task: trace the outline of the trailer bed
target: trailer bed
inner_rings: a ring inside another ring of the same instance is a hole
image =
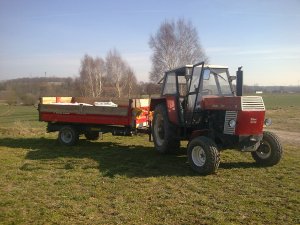
[[[99,104],[102,106],[95,106],[100,102],[109,102],[104,99],[94,98],[57,97],[44,97],[40,99],[39,109],[39,120],[42,121],[52,123],[66,123],[104,125],[111,125],[124,126],[134,128],[147,126],[148,122],[149,100],[147,99],[133,99],[113,100],[117,107],[106,106],[106,104]]]

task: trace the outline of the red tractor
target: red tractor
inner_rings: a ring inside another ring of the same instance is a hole
[[[151,99],[150,110],[154,111],[151,130],[155,147],[158,152],[163,153],[170,153],[175,152],[179,149],[181,140],[188,140],[187,153],[189,163],[194,170],[201,174],[209,174],[213,173],[218,169],[220,161],[220,151],[226,149],[237,149],[243,152],[251,152],[252,156],[257,163],[264,166],[271,166],[277,164],[280,160],[282,156],[282,146],[277,136],[271,132],[263,131],[263,127],[271,124],[271,119],[265,119],[265,106],[262,97],[258,96],[243,96],[243,72],[240,66],[235,77],[230,75],[227,67],[220,66],[206,65],[202,62],[191,66],[186,66],[166,72],[162,80],[163,86],[160,98],[155,98]],[[232,83],[236,79],[236,90]]]

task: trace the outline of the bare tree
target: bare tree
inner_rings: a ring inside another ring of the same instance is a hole
[[[83,96],[97,97],[101,96],[103,89],[102,79],[105,74],[105,64],[104,60],[98,57],[94,59],[94,58],[86,54],[82,60],[81,62],[80,75],[80,84],[81,92]]]
[[[133,70],[129,67],[126,70],[124,75],[122,79],[122,83],[125,84],[124,89],[123,88],[124,95],[127,95],[129,99],[133,94],[136,94],[137,84],[137,80]]]
[[[126,68],[126,66],[117,50],[114,49],[109,51],[106,57],[106,66],[108,74],[108,75],[110,78],[112,85],[114,85],[116,91],[117,97],[121,97],[121,93],[123,85],[121,81],[122,79],[122,75],[123,75]]]
[[[103,91],[103,79],[106,74],[106,67],[105,62],[102,58],[96,57],[98,58],[94,59],[94,68],[95,84],[95,92],[96,96],[94,97],[100,97]]]
[[[82,60],[81,62],[80,75],[80,80],[79,78],[81,85],[80,84],[81,89],[81,92],[83,96],[93,96],[93,89],[92,70],[92,66],[93,58],[90,56],[86,54]]]
[[[163,75],[165,71],[181,66],[188,64],[193,64],[200,61],[208,61],[204,51],[201,46],[196,28],[193,26],[191,22],[187,22],[183,19],[179,19],[177,22],[171,21],[172,22],[167,21],[163,22],[155,35],[150,35],[149,46],[153,50],[152,61],[152,68],[150,74],[150,79],[152,82],[156,82],[160,80]]]
[[[118,51],[114,49],[109,51],[106,58],[106,64],[107,74],[109,78],[111,83],[115,88],[116,92],[116,95],[119,99],[122,95],[122,94],[126,95],[130,95],[132,90],[133,84],[134,83],[136,83],[136,79],[135,75],[133,71],[129,66],[122,58]],[[126,88],[128,93],[124,93]]]
[[[138,85],[139,90],[138,91],[138,92],[141,97],[147,95],[150,99],[151,97],[152,96],[159,96],[161,91],[161,85],[155,83],[147,82],[140,82]]]

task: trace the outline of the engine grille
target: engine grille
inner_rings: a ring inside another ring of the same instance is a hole
[[[224,128],[224,134],[234,134],[235,132],[235,127],[230,127],[229,125],[229,121],[231,120],[235,120],[236,122],[237,115],[237,111],[226,111],[225,117]]]
[[[243,96],[241,99],[242,110],[244,111],[259,110],[265,110],[265,106],[263,100],[261,96]]]

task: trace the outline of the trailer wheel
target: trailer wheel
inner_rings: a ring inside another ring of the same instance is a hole
[[[280,142],[278,136],[271,132],[265,131],[264,131],[262,140],[259,147],[255,152],[251,152],[252,156],[257,163],[263,166],[272,166],[277,164],[280,160],[283,152],[281,143]]]
[[[75,145],[78,142],[79,138],[79,134],[75,128],[71,126],[63,126],[60,130],[59,132],[58,139],[61,144],[69,146]]]
[[[216,146],[213,141],[206,137],[200,136],[202,137],[197,137],[190,141],[187,149],[188,161],[192,169],[200,174],[205,175],[211,174],[215,172],[218,168],[220,163],[220,155],[218,150]]]
[[[180,140],[177,136],[176,130],[176,126],[170,123],[168,117],[167,110],[165,104],[160,104],[155,107],[152,125],[152,134],[154,142],[155,148],[159,153],[173,153],[179,150],[180,146]]]
[[[99,138],[99,132],[95,131],[89,131],[84,134],[87,140],[98,140]]]

